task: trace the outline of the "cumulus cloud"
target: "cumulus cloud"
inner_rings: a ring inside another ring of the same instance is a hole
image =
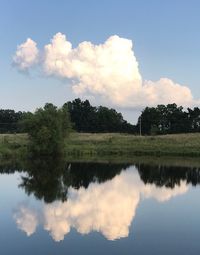
[[[199,103],[199,101],[195,101],[189,88],[176,83],[168,78],[162,78],[156,82],[150,81],[143,81],[139,70],[139,66],[134,51],[132,41],[115,35],[110,37],[102,44],[96,45],[86,41],[82,42],[74,49],[64,34],[58,33],[52,39],[50,43],[44,46],[41,55],[43,55],[41,62],[43,70],[46,75],[52,75],[62,79],[64,78],[71,81],[72,90],[76,95],[93,98],[104,103],[120,107],[141,107],[159,104],[175,103],[187,106]],[[29,38],[25,43],[19,46],[15,56],[14,61],[20,70],[25,70],[35,64],[38,60],[38,51],[35,43]]]
[[[187,86],[182,86],[167,78],[162,78],[156,82],[152,81],[143,81],[139,70],[139,66],[133,50],[133,41],[114,35],[110,37],[102,44],[96,45],[86,41],[82,42],[74,49],[64,34],[58,33],[52,38],[50,43],[45,46],[41,53],[42,57],[40,63],[45,74],[55,76],[59,78],[70,80],[73,92],[79,96],[92,97],[110,105],[121,107],[138,107],[151,106],[159,104],[176,103],[185,106],[189,106],[200,103],[194,99],[190,90]],[[28,70],[39,61],[39,52],[37,48],[36,43],[29,38],[26,42],[18,46],[16,53],[13,60],[19,70]]]
[[[50,44],[46,45],[45,47],[44,68],[47,74],[59,76],[64,78],[73,79],[73,84],[72,88],[76,95],[93,95],[99,96],[103,99],[109,100],[111,103],[120,105],[133,93],[137,93],[141,85],[141,77],[138,68],[138,64],[132,50],[132,41],[116,36],[111,36],[104,44],[94,45],[90,42],[83,42],[79,44],[77,48],[73,49],[71,43],[67,41],[65,35],[58,33],[53,38]]]
[[[32,39],[28,38],[26,41],[17,47],[17,50],[13,58],[13,64],[21,71],[27,71],[29,68],[38,63],[39,59],[39,50],[38,50],[36,42],[35,43]]]
[[[26,233],[28,237],[29,236],[32,235],[36,230],[36,228],[38,224],[38,216],[36,212],[32,209],[25,205],[20,205],[17,209],[15,213],[14,214],[14,218],[16,222],[18,228]]]
[[[156,82],[149,81],[145,81],[143,86],[142,87],[141,93],[147,101],[149,106],[150,105],[161,104],[176,103],[179,105],[188,106],[193,104],[198,103],[198,102],[194,100],[191,92],[189,88],[185,86],[179,85],[181,84],[176,83],[171,80],[167,78],[162,78]]]
[[[60,241],[64,239],[65,235],[69,233],[71,228],[75,228],[80,234],[86,234],[95,231],[102,233],[108,240],[113,240],[129,236],[129,229],[136,214],[136,211],[141,198],[146,199],[151,197],[160,202],[164,202],[176,196],[187,192],[188,188],[186,182],[181,182],[180,186],[176,186],[172,189],[164,187],[157,187],[151,184],[146,185],[142,182],[136,169],[132,167],[126,171],[121,172],[121,174],[116,176],[111,180],[104,183],[91,183],[86,190],[84,187],[77,190],[73,188],[69,188],[68,199],[66,202],[55,202],[49,205],[44,205],[41,219],[43,219],[44,228],[49,232],[55,241]],[[19,213],[24,217],[19,217],[17,223],[20,228],[28,230],[32,234],[33,228],[30,229],[26,227],[27,219],[32,215],[29,210],[23,210],[23,213]],[[31,219],[31,222],[36,222]]]
[[[50,44],[45,45],[41,53],[40,65],[46,75],[51,75],[64,79],[70,80],[73,92],[78,96],[91,97],[98,101],[102,101],[107,104],[122,107],[138,107],[151,106],[159,104],[176,103],[185,106],[191,106],[200,103],[200,101],[194,100],[190,89],[186,86],[178,84],[167,78],[162,78],[157,81],[143,81],[139,70],[139,66],[135,56],[132,41],[115,35],[111,36],[102,44],[96,45],[86,41],[82,42],[74,49],[64,34],[58,33],[52,38]],[[19,70],[27,70],[39,62],[39,53],[35,42],[29,38],[26,42],[18,46],[16,53],[13,60]]]

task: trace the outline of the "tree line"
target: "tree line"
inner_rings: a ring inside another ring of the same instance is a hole
[[[0,133],[17,133],[21,131],[20,128],[19,121],[23,119],[23,117],[27,114],[24,112],[20,112],[22,111],[15,112],[14,110],[6,109],[0,109]]]
[[[118,112],[114,109],[101,106],[97,107],[92,106],[88,100],[82,101],[79,98],[72,101],[69,101],[62,106],[61,109],[64,109],[65,113],[67,110],[69,114],[69,117],[66,112],[67,122],[71,121],[71,125],[74,130],[78,132],[89,132],[93,133],[110,132],[133,133],[135,132],[135,126],[131,124],[124,120],[122,114]],[[1,109],[0,112],[0,133],[16,133],[23,132],[23,125],[20,124],[28,117],[33,116],[31,112],[16,112],[13,110],[5,110]],[[47,115],[41,113],[42,111],[40,107],[36,112],[40,112],[40,117],[41,121],[45,122]],[[52,104],[46,104],[44,108],[49,109],[56,111],[57,107]],[[37,125],[31,128],[37,129]]]
[[[196,132],[200,132],[200,110],[197,106],[192,109],[188,107],[186,111],[182,106],[177,106],[174,102],[174,104],[163,105],[159,105],[156,107],[146,107],[142,112],[138,120],[136,131],[140,129],[142,134],[145,135],[166,134],[187,133]]]
[[[90,104],[89,100],[82,101],[78,98],[74,100],[66,102],[61,109],[65,109],[64,112],[69,112],[64,115],[68,123],[71,122],[71,126],[75,131],[80,132],[100,133],[107,132],[114,132],[138,134],[147,135],[166,134],[200,132],[200,109],[197,107],[184,109],[182,106],[177,106],[176,104],[160,105],[153,107],[146,107],[142,112],[138,119],[137,124],[133,125],[124,120],[123,115],[115,110],[115,109],[102,106],[96,107]],[[16,133],[23,132],[22,125],[19,124],[32,115],[33,113],[10,110],[6,110],[0,109],[0,133]],[[51,104],[47,104],[55,112],[57,108]],[[39,117],[45,121],[44,113]]]
[[[73,127],[76,131],[81,132],[88,132],[95,133],[110,132],[133,133],[135,132],[135,126],[129,123],[125,120],[123,118],[122,114],[118,112],[114,109],[113,108],[109,109],[109,108],[103,106],[95,107],[90,104],[89,100],[82,101],[78,98],[79,99],[76,99],[71,102],[70,101],[65,104],[67,106],[70,116],[72,124],[73,122]]]

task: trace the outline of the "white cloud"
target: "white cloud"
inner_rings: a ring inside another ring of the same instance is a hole
[[[41,219],[43,219],[44,228],[49,231],[52,237],[56,241],[60,241],[64,239],[65,235],[69,233],[71,228],[75,228],[79,233],[86,234],[95,231],[102,233],[108,240],[113,240],[129,236],[129,229],[136,214],[136,211],[141,198],[142,197],[146,199],[151,197],[160,202],[166,201],[173,197],[187,192],[188,188],[186,182],[181,182],[180,186],[176,186],[172,189],[164,187],[157,187],[154,185],[149,184],[145,185],[141,180],[137,171],[131,167],[131,168],[114,177],[113,179],[104,183],[91,183],[87,189],[81,188],[77,190],[73,188],[69,188],[68,199],[66,202],[55,202],[48,205],[44,205]],[[19,225],[19,218],[17,224],[22,229],[28,229],[30,234],[34,230],[20,226],[25,226],[30,214],[29,210],[23,211],[28,213],[23,213],[24,219],[24,224],[21,216]]]
[[[72,48],[72,44],[67,40],[65,34],[57,33],[53,38],[49,44],[44,46],[44,50],[42,52],[43,58],[41,62],[45,74],[55,76],[59,78],[65,78],[71,81],[72,90],[76,95],[90,98],[92,97],[99,102],[119,107],[129,107],[135,108],[160,104],[175,103],[185,106],[190,106],[195,104],[199,104],[199,101],[195,101],[189,88],[176,83],[167,78],[162,78],[156,82],[150,81],[143,81],[139,70],[139,66],[134,53],[132,41],[115,35],[110,37],[102,44],[96,45],[86,41],[79,44],[76,48]],[[38,56],[38,52],[35,43],[29,38],[26,43],[18,47],[14,61],[19,68],[23,70],[28,68],[37,62]],[[31,43],[32,47],[26,47]],[[29,50],[23,50],[28,48]]]
[[[176,103],[179,105],[187,106],[195,103],[195,101],[189,88],[176,83],[171,80],[167,78],[161,78],[159,81],[155,82],[150,81],[146,81],[144,82],[144,86],[142,88],[142,94],[144,95],[144,99],[146,99],[149,105],[161,104]]]
[[[27,71],[29,68],[38,63],[39,59],[39,51],[37,48],[37,44],[32,39],[28,38],[26,41],[17,47],[17,50],[13,58],[13,64],[21,71]]]
[[[114,104],[121,104],[133,93],[137,93],[141,85],[141,77],[138,68],[138,64],[132,50],[132,42],[129,40],[121,38],[117,36],[111,36],[104,44],[94,45],[90,42],[83,42],[76,47],[78,48],[72,49],[71,43],[67,41],[65,36],[59,33],[55,35],[50,44],[45,46],[44,68],[47,74],[59,76],[65,78],[73,79],[73,84],[72,88],[75,94],[81,95],[86,94],[99,96],[103,99],[108,100]]]
[[[16,222],[18,228],[25,232],[27,235],[28,236],[32,235],[36,230],[36,228],[38,224],[38,216],[36,212],[32,209],[24,205],[20,205],[19,207],[14,214],[14,218]]]

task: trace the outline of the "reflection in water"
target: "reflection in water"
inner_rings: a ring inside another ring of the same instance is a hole
[[[71,227],[74,227],[79,233],[86,234],[92,231],[97,231],[102,233],[107,239],[112,240],[119,238],[128,236],[130,225],[135,216],[136,210],[141,197],[153,197],[160,201],[166,201],[172,197],[186,192],[188,189],[185,182],[181,182],[180,186],[175,186],[174,190],[163,187],[164,188],[158,188],[154,185],[144,185],[140,179],[138,174],[132,167],[130,169],[122,173],[111,180],[102,184],[94,183],[90,185],[87,189],[83,188],[76,190],[72,188],[70,189],[67,202],[63,203],[59,202],[44,206],[44,210],[43,210],[45,222],[44,228],[50,232],[55,241],[63,240],[65,234],[69,232]]]
[[[174,188],[175,185],[180,184],[181,180],[185,180],[188,183],[190,183],[195,186],[200,183],[200,169],[196,167],[182,167],[172,166],[174,167],[162,165],[156,165],[158,166],[152,165],[138,164],[137,167],[139,173],[141,178],[145,184],[150,183],[160,187],[164,186],[172,188]]]
[[[26,175],[22,177],[22,181],[20,187],[24,188],[26,193],[29,195],[32,194],[37,198],[41,200],[42,198],[46,203],[50,203],[56,200],[60,200],[64,201],[67,200],[68,188],[71,186],[77,189],[81,187],[87,188],[91,182],[98,182],[100,183],[113,178],[117,174],[119,174],[122,170],[128,166],[127,164],[107,164],[99,163],[101,164],[89,163],[67,163],[62,159],[59,158],[55,159],[49,158],[47,159],[40,159],[29,161],[25,163]]]
[[[38,216],[35,210],[30,208],[26,205],[21,204],[15,212],[14,215],[13,215],[16,222],[18,228],[25,232],[27,235],[28,236],[32,235],[36,230],[36,228],[38,224]]]
[[[154,176],[156,181],[154,185],[154,178],[145,177],[146,185],[143,181],[145,173],[144,168],[139,167],[139,173],[134,166],[126,168],[126,171],[122,171],[122,165],[110,165],[111,172],[109,172],[109,164],[104,172],[104,165],[97,166],[89,164],[84,166],[85,170],[81,173],[81,164],[76,170],[75,165],[67,164],[64,172],[58,172],[59,179],[53,179],[56,184],[54,190],[59,187],[59,192],[57,191],[54,196],[50,196],[52,200],[58,200],[48,204],[44,203],[42,209],[37,213],[29,207],[25,205],[20,205],[14,215],[18,227],[29,235],[33,234],[38,224],[42,224],[45,230],[49,231],[52,237],[56,241],[63,240],[65,235],[69,233],[71,228],[75,228],[79,233],[86,234],[92,231],[101,232],[107,239],[112,240],[128,236],[131,223],[135,216],[138,205],[141,199],[150,198],[154,198],[160,202],[167,201],[173,197],[187,192],[188,187],[184,178],[180,179],[174,178],[172,173],[171,179],[176,180],[173,185],[161,185],[162,182],[157,185],[157,174]],[[51,174],[41,172],[41,170],[35,174],[32,170],[28,174],[27,179],[23,179],[23,186],[29,193],[33,192],[39,198],[49,198],[44,187],[51,188]],[[66,199],[59,195],[62,190],[67,191]],[[41,181],[45,183],[43,189],[36,189],[37,184],[41,185]],[[108,180],[106,177],[106,171],[108,174]],[[42,179],[46,176],[46,179]]]

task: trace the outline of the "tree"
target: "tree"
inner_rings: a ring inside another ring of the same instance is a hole
[[[65,105],[68,107],[72,123],[73,123],[74,127],[75,130],[79,132],[96,132],[94,133],[103,132],[113,132],[134,133],[135,131],[135,126],[131,124],[124,120],[122,114],[117,112],[115,109],[110,109],[106,107],[101,106],[97,107],[92,106],[88,100],[82,101],[78,98],[71,102],[67,102]]]
[[[95,132],[96,128],[96,111],[97,111],[96,107],[91,106],[89,101],[88,100],[82,101],[78,98],[70,102],[70,101],[65,104],[69,111],[71,120],[74,126],[74,129],[79,132]]]
[[[71,128],[68,111],[66,105],[59,109],[52,104],[47,103],[44,108],[40,108],[34,113],[28,113],[22,123],[24,130],[28,133],[30,140],[30,152],[34,155],[56,155],[63,154],[64,148],[65,139],[69,132],[70,126]]]
[[[146,135],[157,134],[170,134],[179,133],[196,132],[200,132],[200,109],[196,107],[193,110],[189,108],[185,112],[182,106],[177,106],[174,102],[174,104],[163,105],[159,105],[156,107],[147,107],[143,110],[141,115],[138,120],[137,129],[139,131],[140,118],[141,118],[142,128],[142,134],[148,134]]]
[[[20,132],[20,129],[18,123],[23,117],[25,113],[21,112],[22,111],[16,112],[13,110],[8,109],[6,110],[0,109],[0,133],[15,133]]]
[[[157,112],[156,108],[152,107],[146,107],[142,112],[141,116],[138,119],[137,128],[139,132],[140,120],[141,122],[141,133],[144,134],[151,135],[152,130],[156,130],[154,129],[159,126],[159,116]]]
[[[190,128],[191,133],[192,132],[199,132],[200,130],[200,109],[197,107],[196,106],[193,110],[189,108],[188,109],[188,116]]]

